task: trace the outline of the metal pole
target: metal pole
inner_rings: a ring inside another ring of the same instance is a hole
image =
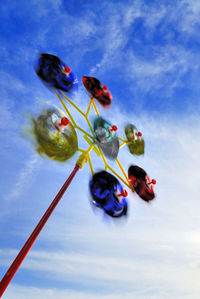
[[[0,297],[2,296],[8,285],[12,279],[31,248],[33,245],[39,234],[43,228],[60,200],[73,179],[75,175],[80,168],[81,167],[77,164],[76,164],[73,170],[68,178],[62,187],[41,219],[28,239],[11,265],[2,279],[0,283]]]

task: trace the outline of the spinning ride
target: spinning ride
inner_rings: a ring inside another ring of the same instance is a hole
[[[81,153],[70,175],[54,199],[17,256],[4,276],[0,283],[0,298],[10,282],[34,243],[36,239],[78,171],[88,162],[92,174],[92,178],[89,183],[92,204],[111,217],[123,217],[127,215],[128,208],[127,199],[128,192],[122,187],[121,182],[133,192],[135,190],[139,197],[146,201],[149,201],[155,198],[154,190],[155,180],[151,180],[143,169],[135,165],[130,166],[127,174],[122,166],[118,158],[119,150],[126,144],[131,154],[136,155],[140,155],[144,154],[144,142],[141,132],[138,132],[135,126],[130,124],[125,127],[125,132],[126,140],[116,136],[117,126],[100,117],[99,113],[94,100],[96,99],[99,104],[105,107],[111,104],[112,96],[107,87],[101,83],[98,79],[91,77],[82,77],[82,81],[86,89],[90,96],[90,101],[87,109],[85,113],[71,100],[68,97],[65,93],[69,93],[78,87],[78,81],[76,75],[71,71],[70,67],[65,65],[57,56],[45,53],[42,53],[39,58],[35,69],[38,76],[47,86],[54,90],[65,112],[54,108],[45,110],[39,115],[37,119],[33,119],[33,131],[37,144],[37,148],[38,152],[54,160],[61,161],[67,161],[78,151]],[[89,133],[79,126],[74,119],[67,105],[73,106],[85,119],[88,125],[90,131]],[[102,158],[105,168],[104,170],[95,173],[90,155],[91,150]],[[82,132],[85,140],[89,145],[89,149],[85,150],[78,147],[78,141],[76,130]],[[116,162],[120,170],[121,176],[108,164],[106,158]],[[93,128],[89,120],[89,115],[92,105],[97,115],[94,121]]]

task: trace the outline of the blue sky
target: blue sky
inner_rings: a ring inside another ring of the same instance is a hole
[[[4,295],[5,299],[66,298],[75,299],[168,298],[199,298],[200,287],[199,282],[200,276],[199,261],[200,257],[199,178],[200,122],[199,118],[200,106],[200,72],[199,55],[200,47],[199,36],[200,24],[199,20],[200,4],[197,0],[163,1],[82,1],[48,0],[12,1],[6,0],[0,6],[0,90],[1,94],[0,125],[0,156],[1,162],[0,187],[0,276],[1,278],[69,174],[77,159],[78,153],[69,163],[61,164],[38,156],[29,140],[24,136],[23,129],[28,122],[28,114],[39,112],[46,102],[59,105],[57,97],[44,86],[36,76],[33,66],[39,52],[47,52],[59,56],[77,75],[80,82],[79,92],[71,98],[85,111],[89,100],[81,84],[81,75],[91,75],[97,77],[108,86],[113,96],[112,108],[104,111],[99,107],[100,114],[119,127],[119,135],[123,138],[123,127],[128,122],[132,122],[143,134],[146,144],[145,157],[132,157],[126,148],[121,149],[119,158],[127,170],[130,164],[136,164],[144,168],[152,178],[157,180],[155,201],[148,206],[134,194],[129,194],[129,216],[126,222],[117,223],[104,218],[100,213],[94,213],[89,203],[88,184],[90,173],[87,165],[77,175],[6,291]],[[93,155],[93,159],[96,171],[104,167]],[[75,113],[76,120],[84,127],[83,119]]]

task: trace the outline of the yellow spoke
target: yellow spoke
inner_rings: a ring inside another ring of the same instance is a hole
[[[121,164],[118,159],[117,157],[116,160],[116,161],[122,172],[128,183],[129,183],[129,181],[128,177]]]
[[[115,172],[108,164],[108,169],[114,173],[127,187],[133,191],[133,189],[131,185],[126,182],[122,177],[121,179],[121,175],[120,177],[117,172]]]
[[[127,144],[128,143],[122,142],[124,143],[121,143],[119,148],[121,149],[123,146]]]
[[[88,161],[89,154],[91,150],[92,150],[95,145],[95,143],[94,143],[92,144],[91,144],[87,151],[84,151],[79,157],[76,163],[76,166],[77,164],[80,168],[84,168],[83,167]]]
[[[91,108],[92,103],[92,99],[90,99],[90,104],[89,102],[88,108],[86,114],[87,117],[89,113]]]
[[[82,152],[86,152],[82,149],[78,148],[78,151],[84,153]]]
[[[117,138],[124,143],[127,143],[128,141],[123,139],[119,137]]]
[[[68,115],[71,121],[75,127],[77,127],[76,123],[73,118],[71,114],[65,104],[63,100],[60,96],[56,90],[55,91],[55,92],[59,99],[64,108]]]
[[[92,103],[94,108],[97,115],[98,117],[99,115],[99,114],[98,110],[94,101],[94,98],[91,98]]]
[[[90,146],[93,142],[87,137],[89,136],[85,135],[83,136],[84,138],[88,143]],[[98,156],[100,156],[100,153],[96,147],[95,145],[93,149],[97,155]]]
[[[90,151],[94,150],[97,155],[101,157],[103,161],[105,166],[105,170],[109,169],[116,177],[120,180],[129,188],[133,191],[135,190],[133,188],[129,181],[128,177],[121,164],[118,158],[117,157],[116,161],[121,171],[125,178],[124,180],[115,170],[110,167],[99,145],[97,145],[98,149],[96,147],[94,141],[93,143],[94,134],[91,123],[90,122],[88,117],[91,109],[92,104],[97,115],[98,116],[99,116],[99,112],[94,101],[94,98],[90,98],[90,101],[87,110],[86,114],[64,94],[62,93],[61,93],[64,98],[86,119],[89,128],[92,134],[92,136],[80,127],[76,125],[76,123],[61,97],[58,93],[56,90],[55,92],[68,115],[75,128],[79,130],[86,135],[83,136],[90,146],[86,152],[82,149],[78,149],[81,153],[81,154],[77,161],[77,164],[82,168],[85,163],[89,162],[89,164],[92,175],[94,174],[94,171],[91,158],[89,154],[91,152]],[[129,142],[119,137],[117,138],[122,142],[120,145],[120,149]],[[91,138],[92,140],[88,139]]]
[[[85,115],[81,109],[76,105],[75,106],[74,102],[69,99],[65,94],[61,93],[64,98],[78,111],[80,112],[78,113],[81,113],[85,118]]]
[[[78,126],[74,126],[83,133],[91,138],[93,138],[91,135],[84,130]]]
[[[93,136],[94,136],[94,133],[91,125],[89,120],[87,116],[85,116],[86,120],[91,131]]]
[[[89,155],[88,158],[88,160],[90,168],[92,175],[93,177],[94,173],[94,172],[91,159]]]

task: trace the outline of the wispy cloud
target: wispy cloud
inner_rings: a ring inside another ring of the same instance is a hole
[[[48,6],[43,1],[38,7],[33,1],[32,6],[32,12],[35,17],[31,17],[31,25],[34,29],[32,33],[33,37],[29,44],[24,40],[24,36],[19,36],[19,42],[23,37],[23,50],[18,45],[9,59],[10,53],[6,55],[9,44],[4,46],[4,55],[11,66],[14,63],[20,64],[28,60],[32,60],[37,51],[49,49],[50,52],[57,54],[62,54],[62,51],[58,53],[55,44],[59,44],[63,51],[66,58],[72,61],[74,67],[83,63],[87,65],[88,56],[93,58],[94,65],[90,67],[90,75],[106,75],[106,72],[114,70],[117,78],[123,77],[129,82],[134,79],[134,92],[143,89],[143,93],[147,93],[152,89],[156,91],[163,87],[165,91],[170,96],[175,88],[182,86],[182,77],[189,72],[194,76],[198,74],[199,70],[197,66],[198,60],[198,52],[193,48],[189,47],[188,42],[194,42],[197,29],[199,25],[198,13],[200,9],[197,2],[184,0],[167,6],[165,3],[147,4],[143,1],[135,1],[130,4],[129,2],[105,3],[103,1],[99,8],[100,12],[98,18],[92,11],[88,11],[79,18],[68,14],[67,10],[63,10],[63,6],[62,1],[51,2]],[[42,23],[39,28],[35,21],[38,18],[51,19],[48,27]],[[18,17],[22,18],[27,13],[25,8],[18,11]],[[16,88],[20,87],[17,77],[16,80]],[[73,47],[73,51],[68,51],[69,47]],[[141,51],[137,51],[140,47]]]
[[[10,90],[15,90],[20,91],[18,90],[23,90],[25,87],[21,80],[12,75],[7,72],[3,71],[0,70],[0,79],[1,77],[0,83],[0,87],[2,91],[7,89]]]
[[[136,290],[133,292],[124,291],[123,293],[119,292],[117,286],[115,286],[115,292],[111,293],[101,294],[101,292],[93,292],[95,293],[84,291],[86,292],[75,291],[71,290],[51,289],[50,288],[46,289],[30,287],[20,287],[17,285],[13,285],[8,290],[5,299],[14,299],[12,298],[20,299],[25,299],[28,293],[30,299],[36,299],[34,298],[41,299],[39,298],[46,299],[54,299],[55,297],[60,299],[64,299],[68,298],[73,299],[91,299],[95,298],[100,299],[119,299],[123,298],[132,299],[138,299],[136,298],[144,299],[146,298],[151,299],[160,298],[169,299],[173,294],[173,298],[180,298],[190,299],[191,297],[190,293],[185,294],[182,292],[174,294],[171,290],[164,291],[160,290],[159,296],[156,291],[157,291],[159,287],[155,289],[151,287],[148,288],[148,292],[141,289],[139,291],[139,287],[136,287]],[[198,292],[195,291],[193,294],[193,299],[199,299]]]
[[[27,190],[28,186],[29,188],[31,184],[33,184],[34,175],[35,171],[39,168],[41,163],[41,159],[35,154],[33,154],[31,158],[27,161],[26,161],[24,166],[22,170],[17,174],[17,179],[16,181],[9,191],[9,193],[4,195],[4,199],[7,200],[12,200],[18,198],[23,192]]]
[[[108,6],[112,12],[109,17],[109,8],[108,11],[107,22],[105,23],[106,33],[102,38],[102,47],[103,55],[94,67],[91,68],[91,74],[102,74],[112,69],[116,70],[117,77],[124,76],[129,82],[134,81],[132,91],[137,93],[141,89],[144,95],[151,90],[156,91],[162,88],[166,96],[171,96],[174,89],[178,87],[182,87],[182,79],[185,74],[189,72],[198,73],[200,69],[197,67],[198,59],[198,52],[186,46],[187,41],[193,38],[193,34],[195,34],[200,23],[197,17],[199,9],[199,5],[192,2],[184,1],[180,1],[178,5],[166,5],[162,4],[148,5],[136,0],[132,5],[120,3],[114,6]],[[140,22],[141,29],[141,36],[139,36],[137,22]],[[137,51],[139,46],[141,49],[141,53]],[[169,29],[173,26],[174,30]]]
[[[136,164],[144,168],[150,176],[157,180],[155,201],[148,205],[140,200],[136,194],[129,192],[129,216],[126,223],[114,224],[112,220],[108,223],[102,222],[101,214],[94,215],[89,204],[88,193],[89,168],[85,167],[71,185],[47,226],[45,231],[40,235],[37,250],[33,248],[21,267],[28,277],[33,276],[32,285],[39,285],[34,281],[35,277],[41,278],[41,288],[26,287],[22,285],[29,282],[23,277],[21,285],[11,284],[5,294],[5,299],[48,298],[101,298],[105,299],[134,298],[199,298],[199,208],[199,161],[200,139],[199,134],[200,124],[198,115],[188,114],[187,119],[172,115],[168,109],[166,115],[144,113],[138,117],[137,111],[131,113],[128,105],[118,98],[118,90],[122,88],[118,80],[123,79],[129,86],[129,92],[137,96],[137,106],[142,100],[138,95],[146,95],[153,91],[159,91],[170,97],[174,89],[186,85],[186,80],[181,79],[188,74],[187,86],[192,90],[200,88],[197,83],[199,70],[197,45],[195,41],[198,32],[200,4],[193,0],[176,1],[170,5],[163,3],[149,3],[142,1],[122,2],[101,2],[98,7],[98,16],[94,14],[97,7],[80,16],[69,14],[63,10],[62,1],[50,0],[47,6],[46,1],[30,2],[31,15],[27,15],[27,6],[13,6],[10,10],[6,5],[3,9],[11,14],[16,11],[15,17],[25,22],[24,30],[16,32],[15,50],[10,47],[10,39],[6,38],[2,51],[6,68],[0,72],[0,86],[3,91],[8,91],[12,98],[21,95],[25,88],[28,95],[28,89],[16,70],[20,65],[20,75],[27,79],[27,69],[32,67],[33,56],[38,51],[43,50],[55,54],[85,72],[90,69],[90,74],[104,78],[112,73],[112,80],[118,84],[111,112],[100,109],[101,115],[119,127],[118,132],[122,138],[124,125],[128,122],[134,123],[143,134],[146,144],[146,151],[144,157],[136,157],[129,155],[127,147],[121,150],[119,158],[125,169],[131,164]],[[2,203],[2,212],[8,203],[22,196],[21,204],[27,203],[24,193],[32,184],[38,188],[37,199],[30,195],[31,208],[24,217],[34,224],[32,210],[36,207],[35,214],[40,214],[40,208],[44,209],[56,189],[71,170],[72,163],[56,166],[53,160],[43,164],[44,170],[40,177],[36,175],[42,160],[34,154],[23,162],[9,184],[9,193],[5,194]],[[12,120],[15,102],[7,101],[5,96],[0,114],[0,129],[11,138],[13,128]],[[16,246],[8,246],[0,251],[1,266],[7,267],[17,253]],[[16,223],[10,222],[11,231],[17,239],[23,238],[30,227],[23,224],[23,210],[20,215],[21,220],[16,229]],[[51,96],[45,91],[38,95],[34,89],[33,96],[20,102],[15,117],[24,106],[34,104],[30,99],[37,97],[51,99],[55,104],[55,96]],[[74,100],[85,110],[88,99],[81,90]],[[41,202],[40,195],[47,191],[40,190],[43,175],[48,191]],[[6,214],[2,213],[1,223],[7,223],[7,215],[12,219],[14,207]],[[81,116],[77,115],[76,119],[81,127],[85,128]],[[20,64],[26,65],[30,63],[24,74]],[[95,158],[95,169],[102,167]],[[17,67],[9,71],[15,62]],[[19,124],[21,120],[17,119],[15,126]],[[124,98],[127,93],[124,87]],[[10,82],[16,82],[11,87]],[[192,104],[197,99],[193,97]],[[127,107],[128,113],[123,112]]]
[[[183,0],[183,1],[179,3],[178,8],[182,13],[182,17],[183,18],[179,19],[178,25],[184,34],[192,35],[196,36],[197,38],[197,34],[199,26],[199,18],[200,8],[200,4],[198,1],[192,0]],[[177,16],[175,16],[175,11],[174,13],[174,20],[177,19]],[[186,35],[186,39],[187,38],[189,37]]]
[[[53,252],[45,251],[32,251],[29,256],[26,262],[22,265],[22,269],[28,269],[39,276],[42,275],[43,279],[50,279],[54,277],[54,284],[57,281],[76,283],[79,289],[83,285],[92,291],[93,288],[102,288],[103,290],[99,296],[101,298],[115,298],[115,291],[117,291],[119,297],[126,293],[133,296],[131,298],[144,298],[152,292],[156,298],[163,298],[164,293],[167,299],[173,294],[173,298],[179,298],[191,295],[191,287],[193,299],[197,296],[199,289],[198,279],[199,273],[199,268],[196,262],[199,258],[198,248],[200,243],[196,238],[191,239],[190,235],[184,235],[179,232],[179,238],[174,236],[173,241],[169,243],[163,243],[156,233],[157,239],[151,231],[151,238],[147,239],[148,232],[143,231],[143,237],[138,241],[131,232],[129,234],[132,239],[128,239],[129,249],[125,243],[120,257],[111,251],[109,253],[105,247],[111,249],[111,244],[106,242],[106,238],[101,237],[104,247],[100,244],[101,252],[97,255],[88,252],[88,254],[66,253],[62,251]],[[0,252],[1,262],[4,266],[6,264],[2,261],[11,255],[16,254],[16,251],[7,251],[4,253]],[[112,243],[113,250],[116,245],[116,232]],[[47,289],[41,289],[41,294],[47,292]],[[23,291],[24,287],[17,287],[19,291]],[[92,295],[86,291],[83,296]],[[148,251],[145,246],[148,239]],[[169,236],[164,230],[165,238]],[[79,295],[74,289],[73,294]],[[71,291],[64,290],[66,294]],[[182,286],[182,281],[186,282]],[[31,294],[31,289],[27,292]],[[193,234],[197,237],[198,233]],[[118,286],[113,289],[114,285]],[[51,291],[54,291],[52,287]]]
[[[146,155],[142,158],[131,158],[126,149],[122,149],[120,160],[126,169],[131,161],[145,168],[151,177],[157,178],[156,192],[157,198],[151,205],[146,205],[134,194],[129,194],[129,202],[130,210],[128,222],[123,226],[109,226],[102,222],[98,215],[93,215],[88,202],[85,199],[88,194],[84,194],[77,198],[77,185],[72,186],[73,198],[62,201],[62,209],[58,209],[58,214],[48,225],[48,229],[40,238],[40,243],[49,244],[48,251],[42,250],[32,250],[27,259],[22,265],[22,269],[26,269],[48,281],[54,276],[54,282],[72,283],[90,288],[92,280],[92,288],[104,288],[104,294],[99,294],[99,298],[117,298],[127,293],[127,298],[144,298],[152,293],[152,298],[170,298],[172,294],[176,298],[191,296],[191,288],[193,298],[198,298],[197,294],[199,290],[198,278],[199,272],[199,230],[198,199],[199,189],[198,185],[199,177],[198,173],[200,140],[197,133],[200,126],[198,119],[194,116],[184,121],[168,117],[155,119],[146,114],[142,119],[131,113],[128,117],[137,127],[141,128],[146,142]],[[0,251],[1,264],[7,266],[11,256],[16,256],[17,250]],[[83,296],[75,291],[58,291],[61,299],[64,295],[90,297],[94,294],[85,292]],[[121,125],[127,121],[127,116],[123,115],[120,111],[114,110],[115,117]],[[44,297],[57,291],[52,289],[41,289],[41,293]],[[24,287],[14,286],[11,294],[14,290],[23,296]],[[118,284],[118,295],[113,293],[113,287]],[[30,172],[36,162],[30,161]],[[39,296],[36,289],[32,289],[34,295]],[[21,176],[23,183],[25,170]],[[83,187],[82,194],[87,189]],[[75,215],[71,215],[73,209]],[[192,133],[189,126],[193,128]],[[84,208],[87,203],[88,208]]]

